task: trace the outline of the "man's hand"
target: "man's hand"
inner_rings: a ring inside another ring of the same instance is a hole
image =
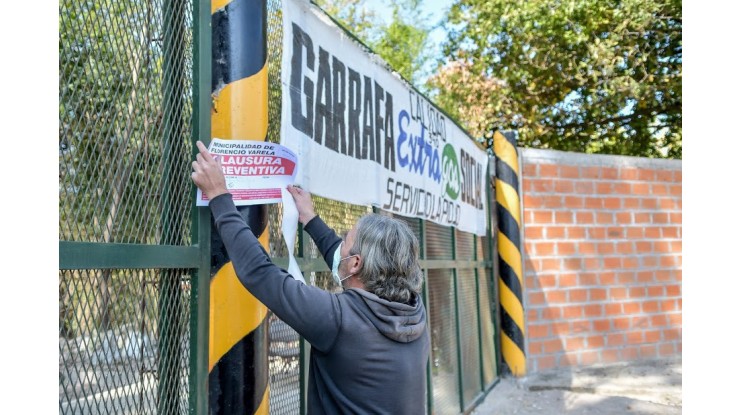
[[[313,205],[310,193],[297,186],[292,185],[288,185],[287,189],[293,197],[299,214],[299,221],[304,225],[305,225],[316,216]]]
[[[196,144],[200,152],[196,156],[196,160],[192,162],[193,171],[191,178],[198,188],[211,200],[220,195],[228,192],[220,161],[214,159],[210,154],[205,146],[201,141],[197,141]]]

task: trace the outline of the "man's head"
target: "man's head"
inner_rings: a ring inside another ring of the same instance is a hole
[[[406,223],[390,217],[376,214],[370,214],[362,217],[347,235],[342,247],[341,257],[353,256],[339,265],[343,275],[353,274],[364,285],[365,289],[387,300],[406,303],[421,290],[423,276],[418,261],[419,245],[416,237]]]

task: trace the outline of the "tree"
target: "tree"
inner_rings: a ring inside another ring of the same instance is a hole
[[[437,91],[436,101],[481,140],[490,140],[495,129],[513,129],[519,132],[520,145],[584,152],[680,158],[682,145],[682,25],[681,2],[676,0],[459,0],[451,9],[448,16],[449,35],[444,50],[446,62],[440,64],[438,73],[430,79],[430,87]]]

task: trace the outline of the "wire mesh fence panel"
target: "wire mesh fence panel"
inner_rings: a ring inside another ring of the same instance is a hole
[[[474,269],[458,269],[457,274],[458,308],[460,327],[460,336],[463,390],[463,399],[467,406],[482,390],[481,377],[481,365],[478,320],[477,291]]]
[[[430,222],[426,222],[425,246],[426,246],[427,259],[453,259],[454,252],[452,228],[440,225]]]
[[[430,319],[430,324],[432,347],[431,351],[432,367],[432,382],[434,414],[456,414],[460,412],[458,352],[457,345],[456,322],[455,324],[456,314],[454,298],[455,286],[451,270],[445,269],[433,269],[428,271],[428,289],[429,293],[428,312]]]
[[[495,335],[492,315],[497,308],[495,304],[492,300],[492,296],[490,274],[490,269],[482,268],[477,268],[478,280],[479,305],[480,325],[481,351],[482,360],[481,364],[483,380],[485,386],[489,385],[495,380],[495,376],[497,372],[496,357],[494,346]]]
[[[106,269],[102,270],[66,270],[59,273],[59,414],[91,414],[104,413],[127,414],[167,413],[186,413],[189,367],[188,327],[190,290],[190,276],[184,271]]]

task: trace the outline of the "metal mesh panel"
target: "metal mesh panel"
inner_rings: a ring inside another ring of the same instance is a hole
[[[189,338],[188,328],[190,289],[190,276],[183,271],[169,270],[75,270],[59,272],[59,414],[79,414],[112,413],[120,414],[187,413]]]
[[[471,260],[475,259],[474,244],[474,239],[475,235],[470,233],[465,232],[455,229],[455,240],[456,260]]]
[[[482,389],[480,371],[480,352],[478,330],[477,286],[473,269],[461,269],[457,271],[458,299],[458,307],[460,326],[460,337],[463,384],[463,397],[466,404],[471,402]]]
[[[494,327],[492,317],[492,313],[497,309],[496,305],[492,301],[492,295],[490,279],[490,269],[478,268],[478,288],[480,299],[479,309],[480,321],[480,333],[481,339],[483,380],[486,386],[491,384],[495,379],[495,375],[497,371],[494,344]]]
[[[59,204],[60,240],[97,242],[190,244],[190,131],[192,83],[192,6],[189,0],[154,0],[146,2],[131,0],[106,0],[88,1],[62,0],[59,5]]]
[[[429,301],[428,306],[432,344],[432,380],[434,413],[439,414],[456,414],[460,412],[459,397],[458,369],[456,334],[454,292],[454,283],[451,270],[443,269],[428,270]]]
[[[452,228],[440,225],[430,222],[426,222],[426,240],[425,242],[427,255],[427,259],[452,259],[453,257]]]

